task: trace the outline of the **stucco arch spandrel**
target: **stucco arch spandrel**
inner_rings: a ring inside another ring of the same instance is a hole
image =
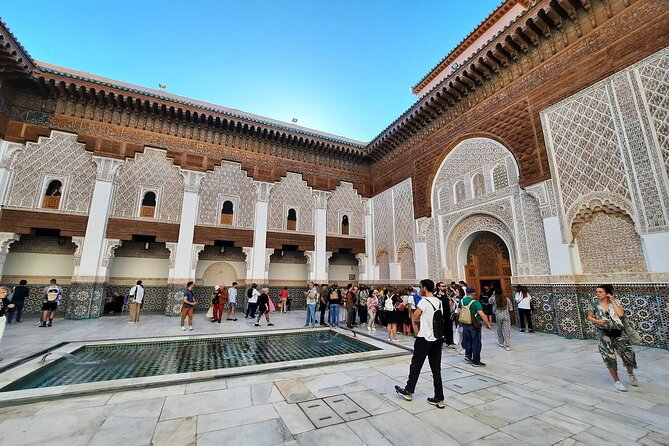
[[[519,258],[517,251],[517,246],[512,230],[503,222],[492,215],[479,213],[467,216],[461,219],[453,225],[453,229],[446,235],[448,263],[450,269],[458,267],[458,250],[465,239],[476,232],[484,231],[488,231],[497,235],[506,243],[510,253],[512,270],[515,272],[517,259]]]
[[[421,160],[421,164],[426,175],[421,175],[419,166],[416,167],[417,180],[413,182],[414,186],[414,199],[416,203],[423,203],[424,208],[416,207],[416,218],[424,216],[433,216],[432,211],[432,201],[439,178],[439,173],[447,162],[450,155],[459,147],[468,141],[475,142],[483,140],[487,140],[498,145],[509,153],[513,158],[516,170],[516,173],[520,174],[520,165],[513,150],[507,142],[502,138],[496,135],[485,132],[474,132],[459,136],[452,140],[439,154],[436,158],[427,163]],[[425,196],[419,196],[423,190]]]
[[[638,217],[629,199],[617,193],[596,191],[598,192],[591,192],[580,197],[565,213],[565,220],[562,227],[563,233],[563,241],[569,243],[573,242],[572,227],[578,214],[587,209],[594,210],[598,207],[611,207],[619,209],[630,217],[638,229]]]

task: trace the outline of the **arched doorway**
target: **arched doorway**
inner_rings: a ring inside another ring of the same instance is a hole
[[[217,262],[212,264],[204,271],[202,280],[204,286],[213,286],[223,284],[229,286],[232,282],[237,281],[237,272],[233,266],[226,262]]]
[[[501,290],[507,297],[512,298],[511,277],[512,272],[510,259],[509,250],[504,241],[497,235],[491,232],[485,231],[481,231],[474,234],[474,237],[467,249],[467,262],[465,266],[465,279],[468,284],[474,286],[479,294],[485,285],[491,285],[497,290]],[[512,323],[515,323],[515,314],[512,313]]]

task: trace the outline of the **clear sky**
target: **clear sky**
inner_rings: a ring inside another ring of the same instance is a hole
[[[188,1],[130,0],[1,0],[0,15],[34,59],[151,88],[166,83],[168,92],[289,122],[296,117],[299,125],[369,142],[417,100],[409,90],[491,12],[502,0],[194,0]]]

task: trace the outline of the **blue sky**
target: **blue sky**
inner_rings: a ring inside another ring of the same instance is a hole
[[[0,15],[35,59],[151,88],[166,83],[169,92],[289,122],[296,117],[299,125],[364,141],[370,141],[416,100],[409,90],[502,1],[498,0],[337,0],[160,1],[156,0],[113,1],[81,0],[40,1],[36,0],[3,0]]]

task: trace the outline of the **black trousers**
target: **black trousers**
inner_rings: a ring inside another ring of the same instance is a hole
[[[254,317],[258,307],[258,303],[257,302],[255,303],[248,303],[246,314],[246,316],[253,318]]]
[[[427,357],[433,377],[434,391],[434,396],[439,402],[444,400],[441,372],[441,366],[442,348],[443,340],[429,341],[421,337],[417,337],[414,344],[414,351],[410,367],[408,380],[405,389],[408,393],[414,393],[417,382],[422,368]]]
[[[358,315],[360,320],[360,324],[363,324],[367,322],[367,306],[365,305],[358,305]]]
[[[352,308],[348,308],[347,313],[347,327],[350,328],[355,324],[356,320],[356,308],[354,307]]]
[[[328,305],[324,303],[321,302],[320,305],[320,325],[325,325],[325,315],[326,309]]]
[[[16,317],[16,322],[20,322],[24,307],[24,302],[11,302],[15,304],[15,308],[12,310],[7,312],[7,324],[11,324],[14,317],[15,315]]]
[[[525,319],[527,322],[527,327],[530,331],[531,330],[533,329],[532,324],[531,313],[531,309],[525,309],[519,308],[520,323],[520,327],[521,329],[525,329]]]

